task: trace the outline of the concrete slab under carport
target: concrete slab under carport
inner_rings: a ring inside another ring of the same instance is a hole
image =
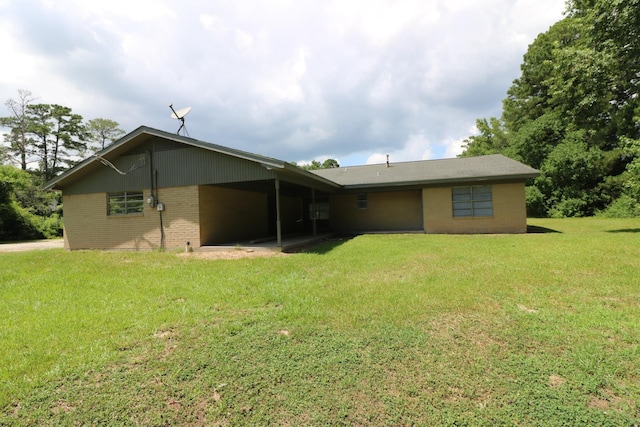
[[[283,252],[291,251],[302,247],[319,243],[332,237],[334,233],[324,233],[316,236],[310,235],[303,235],[283,236],[282,241],[282,247],[278,246],[277,241],[275,236],[268,238],[256,240],[233,243],[229,243],[216,245],[207,245],[193,249],[198,252],[217,251],[227,251],[231,249],[239,249],[243,250]]]

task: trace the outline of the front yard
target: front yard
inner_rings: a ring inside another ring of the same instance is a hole
[[[640,220],[529,220],[541,233],[522,235],[367,235],[348,240],[333,240],[308,252],[281,256],[210,260],[173,253],[146,253],[49,250],[0,254],[0,425],[532,425],[569,425],[628,426],[640,423]]]

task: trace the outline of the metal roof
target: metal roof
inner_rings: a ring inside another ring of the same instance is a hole
[[[356,188],[444,184],[504,180],[524,180],[539,176],[539,171],[502,155],[496,154],[483,156],[394,163],[369,165],[316,170],[315,174],[335,182],[346,188]]]

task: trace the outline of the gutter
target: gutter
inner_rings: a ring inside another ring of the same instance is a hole
[[[480,177],[449,178],[441,179],[437,179],[425,181],[409,181],[387,182],[381,182],[361,184],[345,184],[341,186],[345,190],[353,190],[377,188],[402,187],[415,187],[434,186],[454,184],[467,184],[477,182],[497,182],[520,181],[525,181],[528,179],[539,177],[539,173],[534,174],[503,175]]]

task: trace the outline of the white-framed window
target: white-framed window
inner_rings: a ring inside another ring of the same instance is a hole
[[[137,214],[142,214],[144,209],[144,199],[142,191],[137,191],[133,192],[122,192],[108,193],[107,215],[111,216]]]
[[[492,187],[488,185],[481,186],[452,187],[452,197],[453,217],[489,217],[493,215]]]
[[[357,208],[360,209],[367,209],[368,202],[367,199],[367,194],[365,193],[359,193],[357,196]]]

